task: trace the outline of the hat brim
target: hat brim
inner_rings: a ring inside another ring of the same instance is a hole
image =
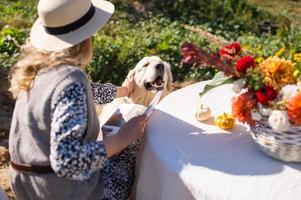
[[[96,9],[95,13],[91,20],[77,30],[70,32],[66,34],[58,35],[51,35],[46,32],[43,25],[39,19],[37,19],[33,26],[31,30],[30,37],[30,42],[34,47],[42,50],[51,51],[56,51],[68,48],[77,44],[81,42],[95,34],[110,18],[113,15],[115,8],[113,4],[107,1],[101,0],[91,0]]]

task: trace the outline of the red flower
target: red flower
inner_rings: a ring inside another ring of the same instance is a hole
[[[258,101],[264,105],[266,105],[270,102],[268,101],[272,101],[276,99],[278,94],[277,95],[277,91],[272,87],[270,86],[266,86],[256,92],[256,97]]]
[[[192,44],[187,42],[184,42],[181,48],[182,54],[182,62],[186,64],[194,64],[200,61],[200,52],[199,48]]]
[[[236,67],[237,71],[241,73],[245,73],[246,72],[248,68],[253,67],[257,66],[256,65],[256,63],[254,59],[252,58],[254,57],[249,56],[245,56],[243,57],[239,60],[238,61],[236,65]]]
[[[235,42],[231,44],[227,46],[226,46],[222,49],[219,51],[220,56],[224,58],[226,58],[230,60],[232,60],[235,56],[239,55],[241,51],[241,47],[239,43]]]

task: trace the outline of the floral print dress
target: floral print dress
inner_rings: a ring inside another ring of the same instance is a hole
[[[82,140],[84,137],[87,125],[87,98],[85,94],[85,88],[83,84],[75,82],[67,87],[51,105],[51,114],[52,118],[51,129],[51,148],[50,161],[54,171],[59,177],[63,177],[75,180],[84,180],[89,178],[94,171],[101,170],[104,180],[104,200],[127,200],[130,194],[134,182],[135,160],[139,145],[139,142],[135,142],[119,154],[107,159],[104,144],[100,141],[83,142]],[[102,104],[111,102],[115,98],[117,90],[113,84],[105,84],[91,83],[92,93],[96,104]]]

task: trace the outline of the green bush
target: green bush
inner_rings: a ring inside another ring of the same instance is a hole
[[[19,47],[24,43],[27,36],[27,31],[24,31],[30,27],[36,17],[36,11],[35,6],[38,0],[28,0],[24,1],[16,0],[0,0],[0,62],[0,90],[4,84],[5,86],[6,84],[9,68],[17,61],[19,54]]]
[[[1,30],[4,26],[9,25],[18,28],[29,28],[36,18],[36,8],[37,0],[0,0],[0,28]]]
[[[0,33],[0,67],[2,71],[3,72],[7,72],[10,68],[16,61],[19,55],[20,45],[20,44],[24,43],[26,37],[26,33],[25,32],[15,28],[11,27],[4,27]]]
[[[196,43],[201,46],[207,45],[206,41],[193,33],[190,33],[182,27],[180,23],[171,21],[163,18],[157,18],[155,17],[150,19],[141,21],[133,25],[125,21],[112,22],[105,27],[94,39],[94,44],[95,48],[94,52],[95,56],[91,64],[88,68],[88,71],[93,80],[98,81],[112,81],[119,84],[124,79],[130,68],[134,67],[139,60],[146,56],[157,55],[171,64],[175,80],[182,80],[186,78],[191,69],[190,67],[181,65],[181,57],[179,49],[184,40]]]
[[[247,3],[246,0],[203,0],[199,1],[193,0],[140,0],[143,2],[153,2],[155,6],[159,11],[158,13],[163,13],[164,16],[167,16],[173,20],[181,21],[183,23],[194,25],[202,25],[210,28],[213,33],[217,34],[222,35],[231,39],[238,36],[243,33],[250,32],[254,33],[258,33],[258,27],[259,23],[266,21],[270,21],[274,22],[276,18],[260,9]],[[225,34],[229,32],[232,32],[232,34]]]
[[[285,50],[282,55],[289,59],[293,59],[293,55],[296,53],[300,53],[301,51],[301,30],[291,29],[289,30],[284,32],[280,32],[276,35],[275,36],[265,35],[258,37],[255,36],[250,34],[244,35],[239,38],[239,40],[243,45],[244,47],[250,51],[257,57],[264,57],[264,58],[275,55],[280,49],[284,47],[286,49]]]

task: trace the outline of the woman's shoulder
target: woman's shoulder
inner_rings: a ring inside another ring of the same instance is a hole
[[[40,71],[37,76],[37,79],[51,80],[51,82],[61,82],[66,79],[71,79],[81,81],[85,81],[87,78],[87,76],[85,72],[80,68],[74,65],[68,65],[64,64],[66,65],[61,65],[48,69],[44,68],[46,69]]]
[[[60,65],[62,66],[58,66],[54,73],[55,76],[60,76],[61,81],[58,82],[67,82],[71,83],[76,82],[86,82],[88,81],[86,73],[83,70],[76,66],[70,65]]]
[[[87,77],[86,73],[79,67],[72,65],[60,65],[62,66],[58,66],[57,73],[62,74],[63,74],[68,77],[68,76],[71,77],[78,78],[82,78],[86,79]]]
[[[53,67],[49,69],[45,68],[46,69],[40,72],[42,73],[53,74],[57,74],[62,76],[66,75],[70,75],[74,73],[82,74],[85,75],[85,72],[79,67],[74,65],[66,64],[61,64],[63,65],[59,65],[55,67]]]
[[[38,75],[36,77],[34,82],[36,86],[47,88],[51,91],[51,90],[55,90],[59,92],[64,90],[64,88],[71,84],[75,82],[79,82],[84,84],[85,86],[88,82],[88,81],[86,73],[78,67],[77,66],[69,65],[61,65],[49,69],[47,70],[40,71]]]
[[[49,79],[49,80],[54,82],[55,86],[54,88],[55,88],[53,96],[57,96],[58,95],[64,91],[69,87],[72,85],[76,84],[80,84],[88,87],[88,81],[86,73],[78,67],[70,65],[63,65],[59,66],[55,69],[47,72],[48,76],[52,78],[54,80]]]

